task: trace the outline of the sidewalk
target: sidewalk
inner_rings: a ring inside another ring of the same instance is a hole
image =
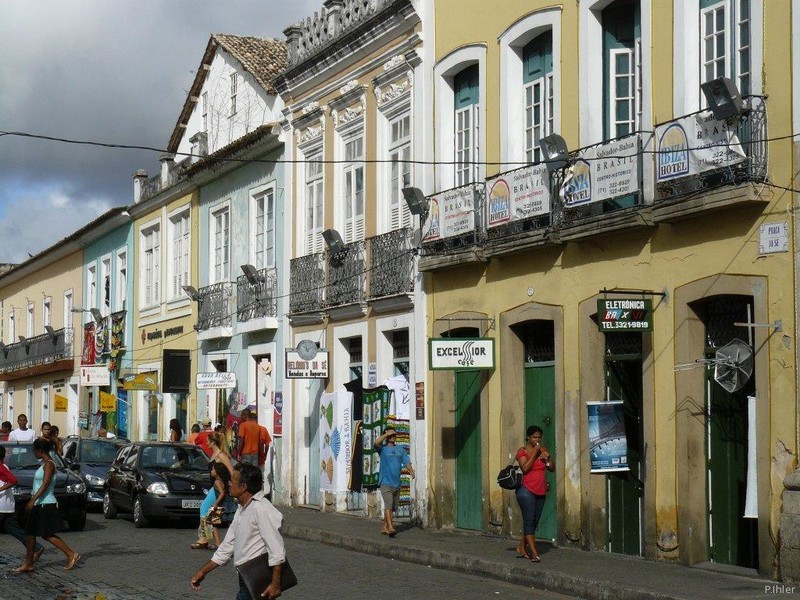
[[[380,534],[380,521],[336,513],[323,513],[313,509],[281,507],[284,517],[282,531],[285,536],[324,543],[359,552],[497,579],[591,600],[704,600],[800,597],[800,585],[791,586],[765,580],[602,552],[591,552],[568,548],[554,548],[547,544],[538,545],[542,562],[537,564],[516,557],[516,541],[511,539],[461,531],[428,530],[399,524],[397,536],[393,539]]]

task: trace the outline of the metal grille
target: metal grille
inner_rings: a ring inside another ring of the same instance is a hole
[[[401,228],[369,239],[370,253],[370,298],[376,298],[412,292],[414,283],[413,278],[413,249],[411,237],[412,232],[411,228]]]
[[[626,355],[642,355],[642,336],[641,332],[616,332],[605,334],[606,357]]]
[[[365,242],[361,240],[346,245],[344,249],[335,254],[328,254],[328,279],[326,289],[326,305],[331,306],[338,306],[363,302],[365,298]]]
[[[555,361],[555,355],[554,325],[552,321],[538,320],[526,324],[523,333],[523,339],[526,363],[545,362]]]
[[[197,331],[203,331],[215,327],[226,327],[231,325],[232,317],[229,307],[229,300],[232,295],[232,285],[228,282],[221,282],[212,285],[203,287],[198,290],[199,299]]]
[[[5,373],[49,363],[64,359],[72,358],[72,328],[65,328],[54,331],[52,335],[44,334],[29,338],[24,342],[20,342],[4,346],[0,352],[0,373]]]
[[[275,317],[277,313],[276,291],[277,279],[277,271],[273,268],[265,268],[258,271],[255,282],[251,283],[246,276],[240,276],[237,280],[237,318],[239,322],[245,322],[251,319],[266,317]]]
[[[324,257],[322,253],[316,253],[292,259],[290,263],[290,312],[294,314],[319,311],[323,309],[325,278]]]
[[[707,349],[712,351],[728,343],[734,338],[738,338],[748,343],[748,328],[735,326],[734,322],[746,322],[750,321],[748,313],[752,313],[750,298],[745,296],[721,296],[709,300],[704,307],[704,319],[706,330],[706,343]]]

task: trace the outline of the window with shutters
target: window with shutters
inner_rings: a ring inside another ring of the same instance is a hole
[[[101,260],[101,276],[100,280],[101,284],[101,300],[99,308],[104,316],[106,316],[110,313],[111,305],[111,257],[107,256]]]
[[[125,303],[128,283],[127,282],[127,251],[123,250],[117,253],[116,266],[115,298],[114,307],[114,311],[119,311],[125,309]]]
[[[188,208],[180,212],[169,216],[170,238],[169,242],[170,252],[169,262],[170,268],[169,279],[170,283],[169,296],[170,300],[185,299],[185,295],[182,291],[183,286],[189,285],[191,241],[190,232],[190,212]]]
[[[153,307],[160,304],[160,224],[155,224],[141,229],[141,245],[142,267],[140,273],[141,277],[140,300],[143,308]]]
[[[359,130],[356,134],[344,138],[344,162],[342,166],[343,200],[343,236],[345,244],[364,239],[364,139],[363,132]]]
[[[700,40],[701,82],[706,82],[723,76],[731,79],[737,86],[742,95],[751,94],[751,11],[750,0],[700,0]]]
[[[398,116],[389,119],[388,125],[389,135],[389,164],[390,174],[389,181],[390,185],[389,194],[390,201],[389,208],[389,231],[411,226],[412,222],[412,216],[402,195],[402,188],[412,185],[411,176],[411,112],[407,110]]]
[[[455,138],[454,142],[455,156],[455,186],[462,186],[479,180],[479,154],[480,110],[479,99],[479,69],[477,65],[472,65],[454,76],[454,102],[455,117],[454,130]]]
[[[535,163],[541,161],[541,152],[538,145],[540,139],[553,133],[554,106],[553,73],[552,32],[548,31],[528,43],[523,49],[523,96],[525,121],[524,125],[525,155],[527,163]]]
[[[639,129],[642,114],[640,13],[638,0],[617,0],[602,10],[603,42],[604,104],[604,138],[611,139],[631,134]]]
[[[97,300],[97,270],[95,265],[87,266],[86,287],[85,308],[90,308],[95,307]],[[87,322],[92,317],[86,312],[83,316],[84,322]]]
[[[52,296],[46,296],[43,301],[43,328],[46,326],[52,326]]]
[[[212,233],[213,263],[210,283],[229,282],[230,268],[229,262],[230,258],[230,223],[229,219],[230,215],[229,207],[227,206],[213,212],[211,216],[212,224]]]
[[[34,333],[34,314],[35,308],[33,303],[29,302],[27,305],[26,318],[26,337],[32,337]]]
[[[305,167],[305,253],[310,254],[322,252],[324,248],[324,241],[322,235],[323,230],[324,184],[324,164],[322,160],[322,153],[321,149],[307,155]]]
[[[275,266],[275,190],[271,188],[253,195],[254,239],[254,248],[253,255],[254,265],[258,270]]]

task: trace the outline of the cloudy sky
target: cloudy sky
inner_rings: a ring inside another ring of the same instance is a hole
[[[21,132],[62,138],[165,148],[211,33],[250,35],[283,39],[283,28],[320,10],[323,0],[3,0],[0,15],[0,48],[4,57],[0,64],[0,132]],[[0,134],[0,262],[19,262],[41,251],[112,207],[132,203],[132,172],[143,167],[153,176],[158,172],[158,153],[74,145]]]

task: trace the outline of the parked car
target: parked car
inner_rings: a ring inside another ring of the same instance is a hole
[[[84,530],[86,523],[87,501],[86,485],[80,477],[70,471],[60,457],[52,453],[52,457],[56,467],[56,483],[54,492],[63,518],[71,530]],[[6,450],[5,464],[18,479],[18,483],[13,490],[17,517],[21,524],[25,522],[26,516],[25,507],[31,497],[34,474],[41,465],[34,453],[32,442],[23,443],[3,442]]]
[[[188,444],[168,442],[135,442],[120,449],[108,470],[103,501],[103,514],[108,519],[114,519],[119,511],[132,513],[134,526],[145,528],[152,519],[171,518],[199,518],[200,505],[211,487],[208,458],[200,447]]]
[[[90,508],[100,509],[102,505],[108,469],[120,448],[129,444],[129,440],[121,438],[82,438],[78,436],[70,436],[62,441],[63,458],[69,469],[81,477],[87,487],[87,499]]]

